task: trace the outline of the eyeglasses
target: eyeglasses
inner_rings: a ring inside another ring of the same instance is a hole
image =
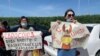
[[[68,17],[74,16],[74,14],[68,14]]]

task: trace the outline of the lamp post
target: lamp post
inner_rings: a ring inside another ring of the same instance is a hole
[[[78,15],[80,15],[80,0],[78,0]]]
[[[10,16],[11,4],[10,5],[11,1],[9,0],[8,0],[9,12],[9,16]]]

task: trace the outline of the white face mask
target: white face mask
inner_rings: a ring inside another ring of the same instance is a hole
[[[67,18],[66,21],[68,22],[72,22],[74,20],[71,18]]]
[[[21,23],[22,28],[23,27],[27,27],[27,23]]]
[[[65,21],[70,22],[72,22],[72,20],[73,19],[69,18]]]

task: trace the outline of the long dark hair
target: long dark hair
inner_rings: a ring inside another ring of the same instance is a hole
[[[21,21],[22,19],[26,19],[28,25],[27,26],[28,29],[29,27],[28,28],[29,24],[29,19],[27,17],[23,16],[19,19],[19,27],[22,28]]]

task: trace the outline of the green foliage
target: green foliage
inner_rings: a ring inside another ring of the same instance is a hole
[[[62,20],[63,21],[64,20],[63,16],[58,16],[54,17],[28,17],[30,22],[30,24],[34,24],[46,26],[48,29],[50,26],[50,22],[58,20]],[[76,16],[75,19],[82,23],[100,23],[100,15],[85,15],[81,16]],[[19,18],[20,17],[0,17],[0,21],[4,21],[4,20],[8,21],[9,25],[14,25],[18,24]]]
[[[76,18],[79,22],[84,23],[100,23],[100,15],[85,15],[83,16],[77,16]]]

